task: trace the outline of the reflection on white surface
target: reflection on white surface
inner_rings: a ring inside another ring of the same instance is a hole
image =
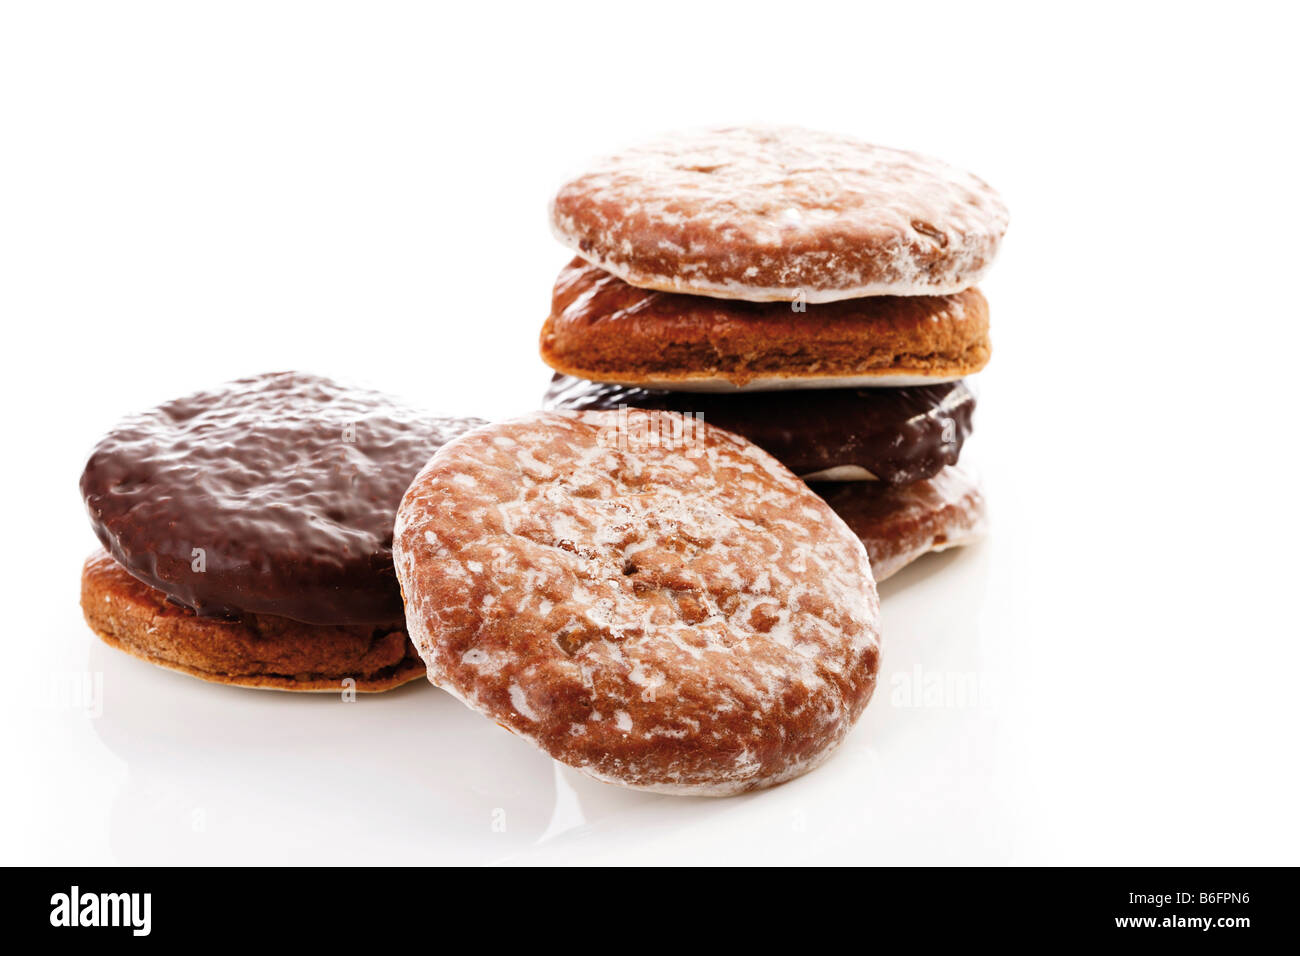
[[[978,607],[983,595],[986,553],[979,547],[929,557],[882,585],[886,638],[879,687],[861,722],[830,762],[806,777],[766,792],[728,799],[684,798],[628,791],[592,780],[560,764],[423,682],[349,703],[333,695],[294,695],[213,685],[148,665],[91,640],[87,670],[103,676],[102,715],[86,721],[98,746],[126,767],[120,783],[101,795],[109,801],[109,850],[122,863],[234,864],[253,861],[331,864],[605,860],[670,862],[685,853],[749,862],[836,857],[837,848],[855,847],[854,855],[885,861],[971,858],[971,833],[999,839],[1000,816],[986,785],[993,748],[981,708],[902,692],[916,673],[959,674],[979,671]],[[908,835],[920,825],[939,837],[918,848]]]
[[[5,367],[5,481],[6,691],[0,695],[0,863],[323,861],[999,862],[1141,864],[1285,864],[1300,859],[1295,548],[1300,522],[1291,487],[1290,357],[1300,350],[1293,295],[1274,289],[1294,272],[1294,169],[1291,35],[1259,11],[1177,19],[1129,5],[1121,31],[1110,18],[895,5],[836,13],[839,29],[817,32],[815,71],[751,69],[790,53],[789,11],[692,6],[691,25],[606,4],[601,16],[557,17],[539,4],[521,30],[494,30],[495,10],[462,6],[459,34],[492,36],[496,70],[483,70],[481,44],[436,44],[448,31],[441,5],[410,6],[401,20],[312,6],[310,44],[296,4],[262,4],[216,17],[170,4],[166,18],[138,5],[80,4],[73,30],[63,5],[31,4],[0,33],[0,67],[24,89],[7,110],[0,312],[21,330]],[[550,374],[537,357],[538,332],[557,271],[569,257],[548,232],[545,201],[591,158],[665,130],[744,120],[795,122],[940,156],[1001,189],[1013,221],[987,283],[994,360],[979,376],[975,433],[988,479],[994,538],[981,546],[925,560],[885,584],[882,684],[861,723],[826,767],[770,792],[716,802],[631,793],[581,778],[427,686],[344,703],[212,687],[96,647],[76,608],[80,560],[95,545],[75,483],[91,445],[124,414],[247,374],[291,367],[366,383],[441,413],[503,418],[535,408]],[[614,41],[632,57],[686,45],[694,69],[658,72],[654,84],[590,83],[588,62],[554,50],[604,49]],[[58,695],[102,671],[103,714]],[[907,75],[908,93],[861,103],[861,89]],[[1025,43],[1027,29],[1072,43]],[[1198,466],[1217,445],[1223,467]],[[975,705],[960,696],[975,674]]]
[[[108,687],[104,716],[94,724],[97,735],[128,766],[129,780],[113,801],[113,852],[124,862],[234,862],[252,857],[296,862],[345,863],[390,858],[435,862],[487,858],[531,843],[544,829],[554,800],[549,760],[426,684],[416,683],[383,695],[359,695],[352,704],[332,695],[293,695],[211,685],[154,668],[95,643],[90,667],[104,670]]]

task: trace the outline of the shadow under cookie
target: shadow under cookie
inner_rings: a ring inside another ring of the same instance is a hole
[[[426,670],[407,637],[403,621],[385,625],[314,625],[272,615],[247,614],[235,619],[204,617],[168,601],[163,593],[135,579],[103,550],[86,560],[82,573],[81,602],[86,622],[105,643],[156,665],[209,681],[246,687],[296,691],[339,692],[349,688],[362,692],[384,691],[424,676]]]

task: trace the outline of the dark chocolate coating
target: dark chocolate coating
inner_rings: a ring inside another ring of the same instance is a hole
[[[410,481],[440,447],[482,420],[437,418],[401,406],[379,392],[345,387],[326,378],[295,372],[258,375],[179,399],[126,419],[96,445],[79,483],[94,528],[102,544],[132,575],[202,615],[272,614],[311,624],[386,624],[403,620],[403,609],[391,557],[395,511]],[[203,570],[198,570],[195,549],[202,549]]]
[[[705,421],[754,441],[797,474],[806,475],[839,466],[856,466],[866,469],[883,482],[898,485],[922,480],[957,462],[962,445],[971,432],[975,398],[963,382],[896,388],[830,389],[735,393],[687,393],[594,383],[556,373],[544,398],[544,407],[584,410],[616,409],[620,406],[701,413]]]

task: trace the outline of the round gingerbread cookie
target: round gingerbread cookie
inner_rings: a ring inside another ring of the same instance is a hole
[[[540,357],[556,371],[594,381],[682,391],[754,391],[864,387],[898,387],[954,381],[984,368],[991,355],[987,302],[977,288],[942,296],[881,296],[793,308],[790,303],[737,301],[641,289],[577,258],[560,273],[553,292],[552,309],[540,335]]]
[[[940,295],[974,286],[991,265],[1008,223],[1008,212],[996,192],[975,176],[920,154],[872,145],[847,137],[792,127],[727,127],[680,134],[614,155],[561,187],[552,204],[551,223],[559,240],[591,263],[638,287],[735,299],[822,302],[878,295]]]
[[[543,407],[579,410],[616,410],[627,408],[670,410],[690,414],[755,442],[806,481],[841,481],[876,480],[900,486],[931,477],[946,465],[955,464],[971,431],[975,397],[964,382],[889,389],[828,389],[732,394],[688,393],[597,383],[556,374],[544,396]]]
[[[136,578],[200,615],[272,614],[311,624],[388,624],[403,617],[391,561],[392,520],[408,481],[440,446],[482,420],[434,417],[401,404],[381,393],[298,371],[257,375],[169,402],[124,420],[95,446],[79,483],[93,527],[105,549]]]
[[[473,430],[445,446],[414,480],[397,513],[393,555],[406,604],[408,631],[434,683],[559,760],[599,779],[636,788],[675,793],[726,795],[777,784],[816,767],[846,735],[872,695],[879,662],[878,602],[864,546],[823,501],[767,453],[737,435],[664,412],[548,412]]]
[[[158,665],[214,682],[294,691],[385,690],[418,677],[425,671],[405,633],[401,596],[391,561],[392,518],[409,480],[444,442],[482,420],[431,417],[368,389],[349,388],[319,376],[289,372],[252,377],[182,398],[126,419],[98,443],[82,473],[81,488],[95,532],[108,553],[95,554],[83,567],[81,601],[86,622],[106,644]]]

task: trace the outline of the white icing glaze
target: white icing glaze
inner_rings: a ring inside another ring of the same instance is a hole
[[[928,553],[942,551],[974,542],[988,533],[986,504],[979,479],[968,470],[954,465],[946,467],[930,478],[903,486],[859,488],[849,485],[822,486],[821,491],[832,506],[862,538],[868,549],[875,578],[881,582]],[[866,508],[859,507],[866,500]]]
[[[799,128],[762,126],[703,130],[679,134],[611,156],[560,189],[550,209],[556,238],[588,261],[639,287],[754,301],[803,301],[814,303],[877,295],[931,295],[955,292],[974,285],[990,267],[1010,217],[997,194],[978,178],[929,157]]]
[[[706,424],[690,448],[626,447],[611,430],[620,420],[618,412],[540,412],[525,418],[472,431],[437,454],[407,491],[395,525],[394,560],[405,598],[409,634],[428,667],[429,680],[514,732],[595,778],[665,792],[723,795],[778,783],[816,766],[847,733],[871,693],[878,659],[878,604],[864,547],[847,526],[795,476],[755,445]]]
[[[858,481],[875,481],[879,478],[868,470],[860,466],[854,465],[842,465],[799,476],[805,481],[826,481],[835,482]]]

